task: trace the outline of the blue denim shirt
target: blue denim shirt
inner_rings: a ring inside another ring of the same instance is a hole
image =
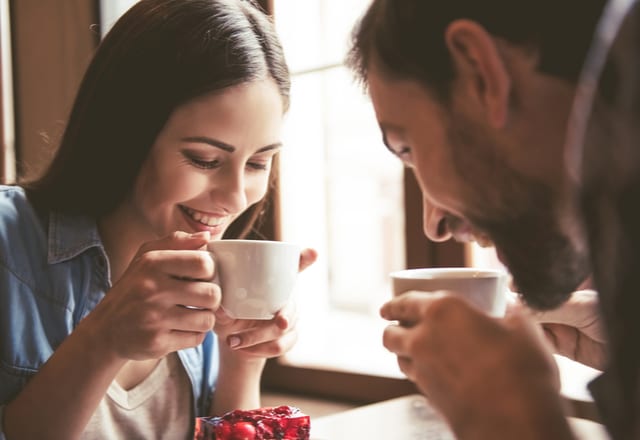
[[[94,219],[50,213],[46,219],[38,216],[27,199],[22,188],[13,186],[0,186],[0,420],[2,420],[4,406],[12,400],[78,324],[100,301],[111,286],[108,261]],[[215,337],[210,332],[203,345],[177,352],[192,383],[196,416],[204,415],[208,408],[218,373],[218,353]],[[5,438],[0,431],[0,440]]]

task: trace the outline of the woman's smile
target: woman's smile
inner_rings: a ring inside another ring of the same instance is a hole
[[[183,205],[178,205],[189,225],[197,231],[210,231],[213,236],[223,232],[231,220],[231,216],[211,213],[206,212],[193,209]]]

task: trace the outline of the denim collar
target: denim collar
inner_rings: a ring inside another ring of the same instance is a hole
[[[51,212],[49,216],[48,253],[48,263],[53,264],[69,260],[77,256],[91,248],[96,247],[104,252],[102,244],[95,219],[84,216],[73,216],[61,213]]]

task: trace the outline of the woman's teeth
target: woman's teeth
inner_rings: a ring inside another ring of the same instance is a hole
[[[187,207],[183,207],[183,211],[189,215],[192,219],[204,225],[212,227],[221,225],[226,222],[227,217],[215,217],[209,216],[200,212]]]

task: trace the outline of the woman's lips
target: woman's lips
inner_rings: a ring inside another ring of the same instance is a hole
[[[215,233],[223,230],[225,225],[229,224],[230,216],[226,215],[216,215],[214,214],[196,210],[182,205],[179,206],[187,222],[197,231],[210,231]]]

